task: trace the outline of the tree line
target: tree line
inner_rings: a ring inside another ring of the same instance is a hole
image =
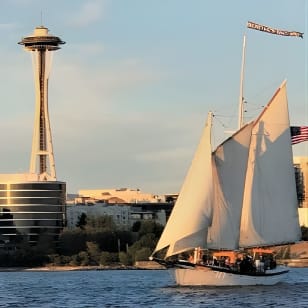
[[[32,267],[48,265],[65,266],[95,266],[116,264],[128,266],[133,264],[137,261],[147,260],[154,249],[164,227],[152,220],[148,220],[136,221],[130,230],[125,230],[117,226],[114,222],[111,216],[87,217],[86,214],[81,214],[75,229],[64,229],[60,235],[59,240],[57,245],[51,244],[43,235],[36,246],[31,246],[26,242],[16,243],[16,250],[6,251],[0,251],[0,266],[17,266]]]
[[[152,220],[144,220],[135,222],[130,230],[125,230],[118,227],[110,216],[93,217],[83,214],[79,217],[79,221],[74,229],[64,229],[59,238],[58,246],[51,243],[42,235],[37,245],[32,246],[27,242],[22,241],[16,244],[16,249],[7,251],[7,250],[0,251],[0,266],[5,267],[33,267],[49,265],[62,266],[91,266],[122,265],[127,266],[134,265],[136,261],[143,261],[148,259],[155,247],[164,227]],[[308,227],[302,227],[302,241],[308,241]]]

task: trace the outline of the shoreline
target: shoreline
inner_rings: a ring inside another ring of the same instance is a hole
[[[137,266],[120,266],[116,265],[114,266],[109,266],[52,266],[30,267],[0,267],[0,272],[55,272],[78,271],[94,271],[115,270],[167,270],[162,266],[147,266],[143,267]],[[287,259],[283,260],[279,260],[279,264],[283,264],[291,268],[303,268],[308,267],[308,259]]]
[[[161,270],[166,268],[152,261],[139,261],[133,266],[126,266],[117,264],[105,266],[69,266],[65,265],[63,266],[49,265],[37,267],[0,267],[0,272],[41,272],[70,271],[89,271],[112,270]]]
[[[30,272],[41,272],[70,271],[78,271],[111,270],[165,270],[166,268],[159,264],[153,261],[138,261],[132,266],[126,266],[118,264],[114,264],[106,266],[59,266],[48,264],[44,266],[38,267],[0,267],[0,272],[21,272],[25,271]],[[280,264],[284,264],[291,268],[308,267],[308,241],[302,241],[289,246],[289,258],[277,259]]]
[[[0,267],[0,272],[56,272],[79,271],[90,271],[125,270],[166,270],[166,268],[162,266],[153,266],[149,265],[143,266],[125,266],[121,265],[99,266],[58,266],[46,265],[48,266],[34,267]],[[290,259],[278,260],[278,263],[288,266],[290,268],[303,268],[308,267],[308,259],[306,258],[304,259]]]
[[[0,267],[0,272],[50,272],[71,271],[90,271],[111,270],[148,270],[151,268],[139,268],[131,266],[132,267],[111,266],[75,266],[43,266],[41,267]]]

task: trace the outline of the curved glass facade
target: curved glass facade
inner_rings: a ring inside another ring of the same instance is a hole
[[[36,182],[0,184],[0,240],[6,243],[13,243],[21,240],[25,240],[31,244],[35,244],[41,240],[49,240],[53,242],[57,242],[60,233],[65,225],[66,217],[65,203],[66,185],[64,182],[52,181],[48,182]]]

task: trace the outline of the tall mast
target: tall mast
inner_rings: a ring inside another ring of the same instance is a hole
[[[240,87],[239,104],[238,123],[238,128],[240,129],[243,125],[244,110],[244,106],[243,85],[244,79],[245,61],[246,43],[246,37],[245,33],[243,38],[242,55],[241,73],[240,80]]]

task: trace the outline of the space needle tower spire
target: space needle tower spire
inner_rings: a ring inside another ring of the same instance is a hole
[[[34,33],[31,35],[23,38],[18,44],[23,45],[25,50],[32,52],[34,74],[36,103],[35,104],[35,114],[31,156],[30,165],[30,173],[38,173],[40,180],[56,180],[56,174],[51,131],[48,108],[48,81],[51,68],[52,57],[53,51],[60,49],[60,45],[65,43],[58,37],[51,35],[46,27],[40,26],[35,28]]]

